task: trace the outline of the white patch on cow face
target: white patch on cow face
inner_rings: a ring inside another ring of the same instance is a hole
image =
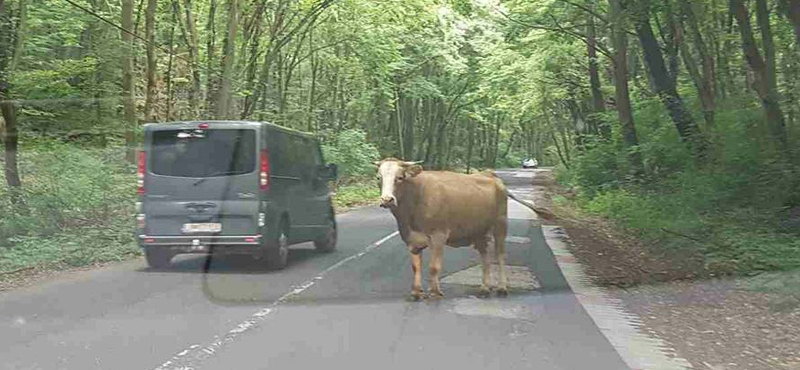
[[[378,172],[381,178],[381,207],[387,208],[397,206],[397,199],[394,193],[396,185],[404,179],[405,170],[401,163],[396,161],[386,161],[381,163]]]

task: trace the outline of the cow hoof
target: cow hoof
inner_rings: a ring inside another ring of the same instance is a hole
[[[425,298],[425,297],[424,293],[418,291],[414,291],[410,293],[408,299],[411,301],[419,301]]]
[[[507,288],[499,288],[497,291],[497,295],[501,297],[503,297],[508,296],[508,292],[509,293]]]
[[[440,299],[444,297],[444,295],[441,291],[437,291],[431,290],[429,293],[429,297],[433,299]]]
[[[480,289],[478,293],[478,297],[482,298],[486,298],[490,296],[491,292],[490,288],[484,287]]]

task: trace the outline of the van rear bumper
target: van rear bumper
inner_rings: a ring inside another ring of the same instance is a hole
[[[195,247],[222,246],[240,246],[244,247],[249,246],[256,247],[260,246],[263,236],[259,235],[226,236],[155,236],[140,234],[138,237],[138,241],[141,247],[155,246],[187,247],[187,249],[198,249]]]

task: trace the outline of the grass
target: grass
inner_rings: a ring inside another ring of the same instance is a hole
[[[335,209],[339,212],[346,210],[353,207],[364,205],[372,203],[377,203],[380,197],[380,190],[373,180],[372,182],[362,180],[339,186],[333,198],[333,202]]]
[[[140,253],[133,239],[133,212],[135,193],[135,177],[132,166],[122,160],[122,150],[116,146],[107,149],[75,146],[52,141],[26,143],[20,152],[20,168],[22,176],[22,205],[16,205],[10,202],[6,186],[0,187],[0,275],[7,275],[13,271],[35,269],[53,270],[128,259]]]
[[[79,267],[114,261],[123,261],[140,255],[141,253],[133,237],[131,222],[117,219],[108,227],[84,227],[71,229],[51,235],[20,236],[15,238],[10,246],[0,248],[0,274],[35,268],[54,269],[59,269],[71,267]]]
[[[800,268],[800,239],[775,227],[777,221],[775,215],[770,211],[753,207],[704,209],[696,194],[689,192],[650,192],[628,189],[614,189],[599,192],[592,197],[580,197],[574,201],[578,208],[586,212],[609,219],[617,226],[651,246],[670,253],[680,253],[699,250],[705,257],[705,266],[709,273],[720,275],[736,274],[741,275],[751,275],[769,271],[786,271]]]

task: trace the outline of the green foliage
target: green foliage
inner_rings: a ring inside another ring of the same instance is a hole
[[[377,204],[380,197],[380,189],[375,182],[366,181],[362,181],[339,186],[333,198],[333,203],[337,210],[347,209],[356,206],[368,204]]]
[[[698,192],[690,190],[668,194],[619,189],[601,193],[584,203],[585,208],[591,212],[610,218],[622,227],[663,251],[689,249],[699,249],[706,257],[706,264],[711,272],[724,274],[733,273],[750,273],[758,271],[786,270],[800,268],[800,242],[795,235],[784,234],[769,225],[773,217],[762,210],[752,208],[712,212],[710,209],[704,210],[712,202],[704,199]]]
[[[373,176],[375,172],[373,162],[379,159],[379,153],[375,145],[369,143],[366,139],[366,133],[360,130],[353,129],[340,132],[336,137],[334,142],[327,143],[322,146],[323,151],[326,161],[338,164],[340,176],[344,182],[353,179],[369,177]]]
[[[11,271],[32,266],[50,268],[77,267],[94,264],[115,261],[121,261],[140,254],[140,250],[133,237],[131,226],[128,218],[118,218],[105,225],[75,228],[47,236],[42,235],[20,236],[16,237],[11,245],[4,247],[0,247],[0,272]]]
[[[0,187],[0,212],[4,215],[0,219],[0,272],[33,266],[58,268],[66,266],[78,266],[125,259],[138,254],[138,248],[133,240],[132,225],[133,204],[135,196],[135,179],[131,165],[123,163],[120,149],[84,149],[50,140],[38,140],[33,147],[28,143],[21,150],[20,167],[22,173],[24,206],[16,206],[11,203],[5,187]]]
[[[705,255],[708,268],[715,273],[742,273],[800,268],[800,244],[795,236],[779,226],[785,216],[786,205],[795,204],[793,186],[798,179],[786,175],[792,173],[791,167],[782,161],[774,161],[762,142],[753,139],[755,126],[741,123],[754,118],[750,108],[735,107],[740,103],[734,99],[722,105],[732,104],[730,111],[719,115],[711,135],[715,140],[708,153],[711,163],[699,165],[694,161],[686,147],[677,140],[668,120],[648,102],[640,103],[637,115],[637,128],[648,141],[639,148],[646,166],[647,175],[637,181],[625,181],[619,158],[624,158],[619,147],[613,144],[598,144],[586,151],[574,161],[571,170],[559,169],[557,180],[577,187],[580,191],[580,204],[588,211],[608,218],[662,251],[690,249],[699,250]]]
[[[0,192],[0,211],[5,216],[0,219],[0,243],[5,244],[13,243],[23,236],[40,236],[53,234],[77,227],[100,227],[119,217],[128,218],[132,215],[135,180],[130,166],[121,160],[121,153],[115,149],[101,150],[80,149],[71,145],[48,141],[40,143],[35,149],[23,150],[20,160],[20,168],[22,172],[24,206],[20,208],[12,204],[4,186]]]

